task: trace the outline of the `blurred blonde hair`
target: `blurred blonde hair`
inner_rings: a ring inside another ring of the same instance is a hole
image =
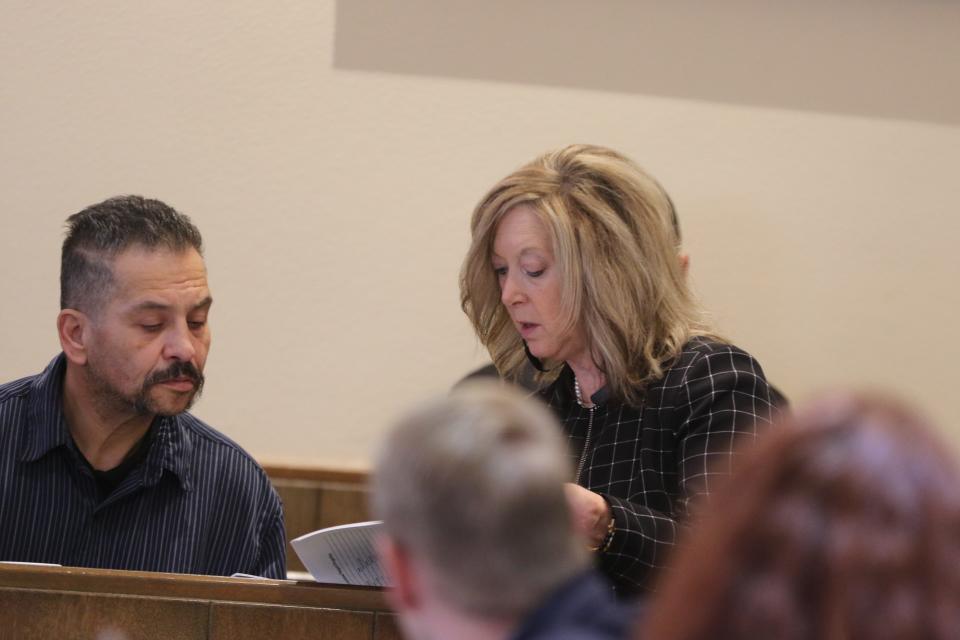
[[[660,376],[690,338],[701,334],[715,338],[690,290],[678,258],[680,238],[672,202],[656,180],[623,155],[601,146],[573,145],[543,155],[504,178],[487,193],[474,210],[471,221],[472,241],[460,273],[461,306],[502,375],[515,380],[524,369],[525,355],[522,341],[501,301],[498,281],[490,262],[497,227],[506,214],[519,205],[532,206],[548,230],[562,283],[563,324],[566,332],[582,325],[596,365],[603,371],[614,395],[631,404],[640,404],[645,387]],[[539,380],[546,383],[557,374],[552,370]]]

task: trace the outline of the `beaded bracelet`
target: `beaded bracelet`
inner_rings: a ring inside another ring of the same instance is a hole
[[[615,531],[615,518],[611,517],[607,527],[607,531],[603,539],[597,546],[588,548],[593,552],[604,553],[608,550],[612,543]]]

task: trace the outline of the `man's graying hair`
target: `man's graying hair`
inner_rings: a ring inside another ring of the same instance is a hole
[[[566,580],[589,565],[586,548],[573,529],[562,484],[573,476],[556,419],[545,406],[513,389],[487,382],[472,382],[404,416],[384,442],[376,463],[372,486],[372,507],[391,537],[429,567],[435,592],[457,609],[476,616],[510,618],[524,615]]]
[[[200,233],[187,216],[158,200],[129,195],[110,198],[72,215],[66,220],[67,234],[62,247],[60,309],[72,308],[88,313],[96,312],[104,303],[113,283],[113,278],[111,261],[121,252],[133,246],[151,249],[166,249],[179,252],[192,248],[202,255],[202,239]]]

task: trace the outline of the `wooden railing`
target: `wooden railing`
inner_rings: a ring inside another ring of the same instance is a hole
[[[260,640],[264,638],[342,640],[399,640],[393,614],[388,613],[381,589],[324,585],[318,583],[105,570],[0,564],[0,637],[21,640],[77,639],[116,640]]]

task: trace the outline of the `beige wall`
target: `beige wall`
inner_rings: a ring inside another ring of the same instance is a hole
[[[578,140],[610,145],[629,153],[661,179],[676,201],[693,261],[692,278],[722,331],[759,357],[771,378],[795,400],[832,385],[881,386],[919,402],[960,442],[954,363],[960,354],[952,333],[960,310],[957,205],[960,200],[960,114],[942,86],[960,76],[959,51],[943,51],[942,24],[960,24],[956,3],[877,2],[885,11],[844,12],[845,19],[870,26],[876,13],[885,15],[883,29],[857,31],[857,50],[838,52],[836,69],[820,47],[818,69],[786,67],[781,82],[802,76],[804,92],[754,90],[738,75],[743,97],[700,67],[715,59],[710,50],[684,54],[691,85],[685,89],[682,68],[647,93],[643,82],[593,83],[580,71],[573,82],[518,74],[524,51],[540,50],[544,43],[512,36],[509,56],[476,56],[452,67],[430,68],[428,55],[397,66],[380,48],[390,24],[369,25],[333,1],[243,2],[111,2],[37,3],[0,1],[0,341],[0,380],[36,373],[55,352],[59,246],[65,215],[110,195],[133,192],[162,198],[193,217],[204,233],[215,306],[207,391],[195,412],[264,459],[362,468],[391,417],[412,401],[443,388],[485,359],[458,307],[456,277],[467,240],[467,216],[476,200],[497,178],[542,150]],[[912,43],[932,42],[922,68],[897,70],[908,82],[891,82],[868,101],[832,100],[839,88],[857,97],[839,72],[888,62],[891,23]],[[428,15],[437,29],[462,30],[433,55],[457,59],[457,41],[501,51],[493,18],[482,24],[491,37],[479,38],[468,28],[477,3],[436,2]],[[782,43],[791,50],[816,37],[809,25],[830,22],[831,3],[813,3],[776,24],[783,34],[739,55],[763,60]],[[584,20],[572,3],[540,3],[555,27],[574,19],[585,52],[608,42],[609,12],[626,3],[593,3],[598,21]],[[756,34],[772,19],[749,2],[739,2],[725,28]],[[613,53],[596,74],[629,77],[634,59]],[[672,16],[663,22],[683,41],[683,22]],[[767,73],[754,83],[761,88],[777,75]]]

